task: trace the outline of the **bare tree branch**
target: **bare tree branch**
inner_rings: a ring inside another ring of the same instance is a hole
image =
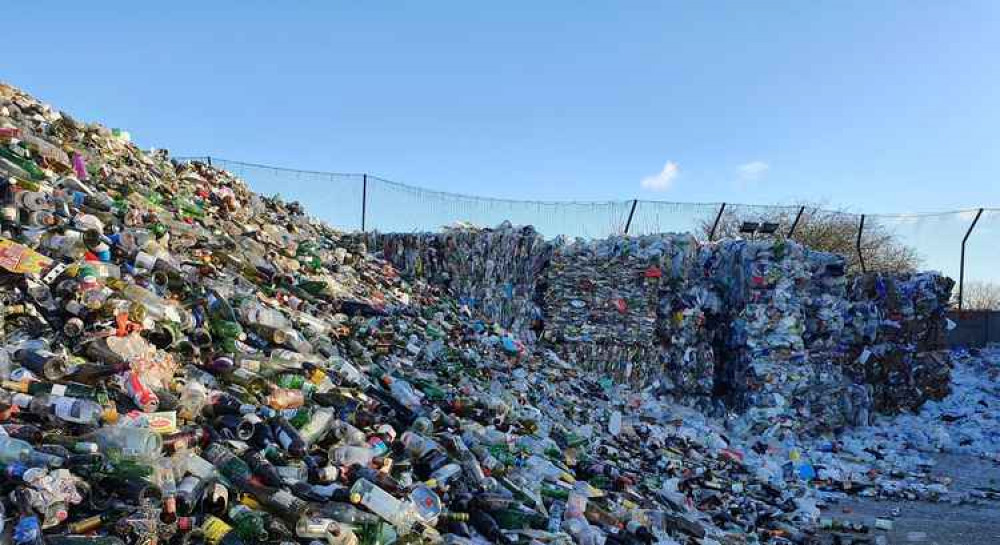
[[[1000,310],[1000,283],[981,281],[973,281],[965,284],[963,291],[963,310]]]
[[[808,205],[803,213],[791,239],[813,249],[835,253],[845,257],[849,270],[860,272],[860,263],[856,246],[856,240],[861,216],[848,213],[824,210],[814,205]],[[920,258],[915,249],[902,243],[890,229],[869,217],[866,221],[861,243],[861,251],[868,271],[891,272],[913,272],[920,263]],[[782,239],[793,222],[798,209],[790,208],[763,216],[755,211],[738,211],[734,213],[725,213],[716,230],[716,238],[741,236],[739,229],[744,221],[767,221],[780,223],[781,227],[776,235]],[[700,231],[705,239],[710,233],[715,216],[700,221]]]

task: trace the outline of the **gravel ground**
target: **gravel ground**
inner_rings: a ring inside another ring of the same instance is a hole
[[[917,501],[879,501],[861,498],[852,498],[829,507],[823,512],[823,516],[852,521],[861,521],[874,528],[875,517],[888,518],[893,509],[899,509],[900,515],[893,520],[893,529],[889,531],[872,530],[875,536],[885,536],[887,545],[918,543],[929,545],[1000,545],[1000,501],[990,500],[976,500],[958,505],[953,504]],[[949,455],[939,455],[935,472],[955,479],[950,489],[957,491],[968,491],[976,487],[1000,488],[1000,465],[986,460],[969,456]]]

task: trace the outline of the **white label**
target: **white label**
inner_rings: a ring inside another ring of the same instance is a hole
[[[62,272],[66,270],[67,266],[62,263],[57,263],[42,279],[43,283],[49,284],[57,278]]]
[[[51,390],[51,395],[58,396],[65,396],[67,389],[66,385],[58,384],[54,384]]]
[[[67,420],[79,420],[79,414],[74,414],[74,408],[78,405],[76,399],[65,397],[51,397],[50,406],[54,414],[58,417]]]
[[[181,483],[177,487],[178,492],[185,494],[193,494],[196,488],[200,483],[200,479],[194,476],[189,475],[183,479]]]

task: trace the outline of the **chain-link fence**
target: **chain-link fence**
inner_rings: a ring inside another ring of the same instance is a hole
[[[460,222],[489,227],[506,220],[514,224],[532,225],[543,235],[594,238],[626,233],[635,235],[665,232],[691,232],[702,239],[717,239],[725,236],[762,237],[786,237],[843,254],[855,270],[884,270],[910,266],[940,271],[960,281],[963,289],[992,290],[1000,297],[1000,254],[996,241],[1000,235],[1000,208],[982,208],[923,214],[849,213],[810,206],[752,205],[729,203],[687,203],[645,200],[630,200],[595,202],[514,200],[483,197],[430,190],[363,174],[318,172],[288,169],[209,157],[191,157],[184,160],[201,160],[242,177],[254,191],[306,203],[311,213],[340,229],[391,232],[431,231]]]

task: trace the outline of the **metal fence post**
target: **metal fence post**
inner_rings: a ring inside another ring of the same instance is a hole
[[[366,219],[367,197],[367,174],[363,174],[363,190],[362,197],[361,224],[361,228],[362,232],[366,232]]]
[[[984,208],[979,208],[962,241],[960,263],[960,273],[958,299],[958,310],[961,311],[963,307],[964,281],[965,258],[966,244],[968,239],[979,220],[983,212]]]
[[[709,235],[709,242],[713,241],[714,239],[717,227],[726,207],[726,203],[724,201],[720,207],[719,211],[714,221],[711,229]]]
[[[633,216],[636,209],[638,200],[634,199],[628,216],[626,224],[624,228],[624,235],[628,235]]]
[[[856,242],[856,249],[858,256],[860,266],[863,274],[867,272],[861,245],[863,231],[865,223],[865,216],[863,213],[860,217],[860,223],[857,237]]]
[[[803,214],[805,206],[801,206],[785,238],[790,238],[792,237]]]

